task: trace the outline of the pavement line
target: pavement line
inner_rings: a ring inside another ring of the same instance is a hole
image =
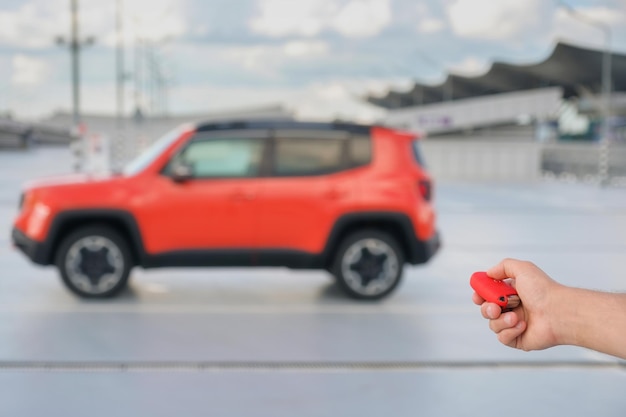
[[[626,212],[626,207],[619,206],[615,207],[597,206],[594,207],[590,206],[569,207],[553,206],[527,207],[521,206],[477,206],[468,207],[439,207],[439,211],[440,215],[472,215],[479,216],[484,215],[521,216],[533,216],[537,215],[548,216],[561,216],[565,215],[586,216],[601,214],[611,216],[623,216]]]
[[[22,371],[41,372],[247,372],[251,371],[274,372],[397,372],[432,370],[505,370],[528,369],[582,369],[605,370],[609,369],[626,371],[626,361],[588,361],[580,360],[578,361],[420,361],[400,362],[285,362],[241,361],[224,362],[218,361],[132,361],[122,362],[86,361],[82,362],[44,361],[0,361],[0,372]]]
[[[436,304],[421,304],[417,306],[408,306],[386,307],[378,305],[352,306],[299,306],[281,305],[273,306],[225,305],[184,305],[138,306],[95,305],[91,306],[77,305],[44,306],[6,305],[0,305],[0,314],[17,313],[27,313],[38,314],[71,313],[82,314],[86,313],[123,314],[266,314],[271,315],[278,314],[282,315],[291,314],[351,314],[374,315],[388,314],[407,315],[420,315],[435,314],[439,315],[462,314],[479,314],[478,306],[469,303],[465,305],[440,303]]]
[[[574,252],[589,253],[613,254],[617,253],[622,254],[626,251],[626,243],[610,244],[570,244],[566,243],[542,244],[536,244],[532,243],[524,244],[506,244],[488,243],[484,244],[478,243],[470,243],[466,244],[460,243],[447,243],[445,247],[449,250],[468,252],[483,252],[523,250],[524,251],[546,253],[562,253],[569,254]]]

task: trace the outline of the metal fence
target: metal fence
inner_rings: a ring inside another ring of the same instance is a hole
[[[26,123],[17,121],[10,119],[2,118],[0,121],[0,149],[23,148],[27,148],[36,144],[57,145],[67,145],[74,139],[70,129],[38,123]]]
[[[544,145],[541,151],[541,170],[545,177],[580,181],[593,182],[598,180],[601,152],[600,145],[593,143],[560,143],[556,144]],[[609,181],[616,183],[623,183],[626,178],[626,144],[614,144],[608,147],[608,173]]]
[[[488,141],[467,140],[461,139],[446,140],[428,139],[423,142],[422,147],[429,170],[434,177],[440,180],[465,181],[520,181],[525,182],[545,179],[595,183],[600,181],[600,165],[601,149],[597,143],[566,143],[560,142],[545,144],[529,141],[512,141],[505,138],[495,138]],[[626,185],[626,144],[612,144],[608,150],[608,183],[612,185]]]

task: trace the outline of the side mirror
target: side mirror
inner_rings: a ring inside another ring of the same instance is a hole
[[[188,181],[193,178],[193,172],[192,167],[188,165],[181,162],[175,162],[171,167],[170,171],[172,180],[177,183],[182,183]]]

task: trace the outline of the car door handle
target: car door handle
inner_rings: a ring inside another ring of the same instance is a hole
[[[256,194],[252,192],[241,192],[233,194],[232,199],[238,201],[248,201],[253,200],[256,198]]]
[[[345,192],[337,189],[330,189],[325,193],[325,197],[328,199],[333,200],[341,198],[345,196],[346,194]]]

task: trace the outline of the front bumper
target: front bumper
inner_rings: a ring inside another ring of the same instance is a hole
[[[32,239],[27,236],[20,230],[14,227],[12,231],[12,241],[13,245],[23,252],[30,260],[39,265],[48,265],[49,263],[47,254],[48,254],[47,246],[43,243]]]

